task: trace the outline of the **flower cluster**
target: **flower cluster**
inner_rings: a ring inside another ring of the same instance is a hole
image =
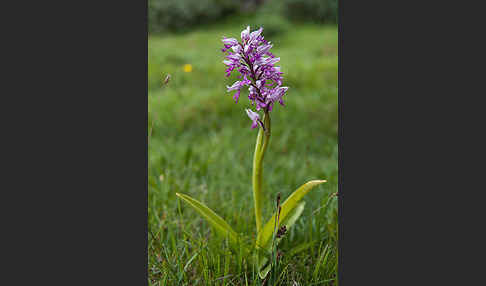
[[[274,65],[281,59],[276,57],[269,51],[273,44],[266,41],[262,35],[263,28],[250,33],[250,26],[241,32],[241,42],[234,38],[229,38],[223,37],[224,47],[221,52],[227,53],[226,59],[222,62],[227,66],[226,76],[229,77],[233,70],[236,70],[241,74],[237,77],[242,80],[237,81],[232,85],[227,87],[227,91],[236,91],[233,98],[237,103],[243,87],[248,86],[249,92],[248,98],[258,111],[262,109],[266,112],[270,112],[275,102],[277,101],[284,106],[283,97],[289,87],[282,87],[282,73],[279,68]],[[247,114],[253,122],[252,128],[256,127],[258,123],[262,124],[258,113],[252,111],[247,109]]]

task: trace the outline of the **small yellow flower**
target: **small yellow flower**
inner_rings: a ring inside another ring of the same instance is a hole
[[[187,72],[192,72],[192,68],[193,69],[191,64],[185,64],[183,68],[184,70],[184,72],[189,73]]]

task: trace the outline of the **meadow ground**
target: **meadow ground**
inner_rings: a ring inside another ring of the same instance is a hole
[[[221,40],[222,36],[237,37],[246,25],[242,22],[203,28],[181,35],[149,36],[149,106],[149,132],[148,275],[150,285],[260,285],[251,257],[231,252],[224,240],[218,238],[204,219],[186,204],[176,197],[175,192],[187,194],[207,205],[228,222],[237,232],[247,234],[247,240],[255,239],[255,225],[251,181],[252,160],[257,130],[250,128],[251,122],[243,110],[251,105],[243,90],[239,103],[235,103],[225,87],[236,80],[236,76],[225,78]],[[285,100],[286,106],[276,105],[272,113],[272,136],[264,161],[264,223],[271,217],[277,192],[281,192],[283,200],[306,181],[327,178],[328,182],[314,189],[302,199],[307,202],[304,213],[279,245],[284,254],[279,274],[281,285],[337,285],[337,200],[333,198],[326,207],[330,194],[337,192],[338,172],[338,153],[337,136],[338,114],[337,79],[338,69],[337,26],[292,25],[287,32],[265,38],[275,44],[272,53],[281,58],[280,65],[284,75],[284,85],[289,87]],[[162,86],[162,81],[166,74],[172,74],[168,86]],[[183,71],[186,64],[192,65],[192,71]]]

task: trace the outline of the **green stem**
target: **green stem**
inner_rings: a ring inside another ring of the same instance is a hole
[[[252,178],[253,188],[253,193],[255,209],[255,215],[257,231],[257,235],[260,231],[262,226],[262,193],[261,189],[262,179],[262,170],[263,172],[262,164],[265,152],[268,146],[270,138],[271,132],[271,125],[269,113],[266,110],[263,119],[265,130],[260,127],[257,137],[254,156],[253,167],[253,174]]]

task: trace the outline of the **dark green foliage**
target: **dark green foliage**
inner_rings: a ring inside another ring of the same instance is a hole
[[[303,21],[308,21],[318,23],[337,23],[338,5],[338,0],[282,0],[284,7],[284,12],[287,17],[292,20]]]
[[[156,33],[186,31],[192,28],[196,28],[202,25],[216,22],[237,15],[256,15],[255,21],[251,26],[264,26],[267,36],[272,36],[285,33],[289,27],[289,23],[284,18],[294,21],[320,23],[337,23],[338,4],[338,0],[268,0],[264,1],[228,0],[148,0],[148,29],[150,33]]]
[[[283,34],[289,30],[290,26],[289,22],[283,15],[283,9],[282,2],[274,0],[270,1],[267,0],[259,9],[256,14],[254,25],[256,27],[262,26],[264,29],[264,33],[267,38],[269,38]]]
[[[237,10],[238,0],[148,0],[148,24],[149,32],[180,31],[201,24],[212,22],[217,19],[221,18],[225,15],[229,15]]]

